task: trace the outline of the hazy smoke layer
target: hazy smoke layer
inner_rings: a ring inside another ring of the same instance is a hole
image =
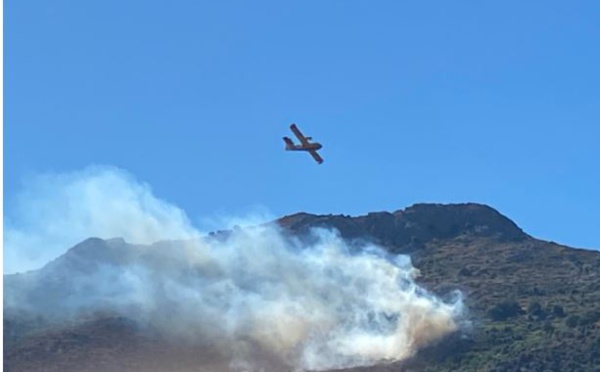
[[[145,246],[132,246],[118,240],[109,241],[100,248],[136,259],[109,260],[83,272],[72,265],[60,265],[60,273],[69,294],[69,300],[35,305],[39,310],[66,313],[95,310],[116,311],[180,340],[215,343],[230,356],[232,370],[258,370],[262,358],[275,358],[279,364],[295,369],[321,370],[400,360],[412,355],[417,349],[455,330],[462,310],[460,299],[451,304],[444,303],[419,288],[413,280],[417,273],[407,256],[391,255],[374,246],[351,247],[333,231],[315,230],[310,244],[285,236],[275,226],[237,229],[226,235],[158,243]],[[51,216],[58,219],[63,211],[66,217],[51,228],[32,217],[29,227],[41,229],[37,242],[49,237],[60,238],[56,231],[83,214],[88,219],[75,229],[82,234],[91,226],[114,235],[121,235],[144,241],[170,236],[196,236],[181,211],[152,197],[147,187],[138,185],[117,170],[92,171],[87,177],[67,177],[62,187],[55,188],[57,199],[46,199],[42,210],[56,209]],[[14,293],[6,298],[28,298]],[[109,195],[103,194],[108,186]]]
[[[10,210],[6,217],[5,232],[4,268],[6,273],[19,272],[38,268],[47,262],[63,253],[66,249],[91,236],[106,238],[121,237],[135,243],[151,243],[164,239],[178,239],[195,237],[197,233],[191,226],[184,212],[178,208],[156,198],[152,193],[148,185],[137,182],[129,173],[114,167],[89,167],[82,171],[63,174],[43,174],[28,179],[23,190],[16,201],[14,210]]]

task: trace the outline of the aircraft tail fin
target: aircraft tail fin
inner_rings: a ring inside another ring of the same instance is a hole
[[[292,140],[288,137],[283,137],[283,139],[286,145],[286,150],[290,150],[290,149],[294,148],[294,144]]]

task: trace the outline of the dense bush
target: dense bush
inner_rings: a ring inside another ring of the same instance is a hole
[[[600,311],[590,310],[592,311],[588,311],[585,313],[583,315],[580,319],[579,324],[584,326],[592,324],[600,320]]]
[[[510,318],[523,314],[523,311],[520,306],[516,301],[509,300],[501,302],[495,305],[487,311],[488,316],[495,321],[503,321]]]
[[[552,309],[553,314],[558,317],[561,318],[565,316],[565,313],[563,307],[559,305],[554,305]]]
[[[566,325],[571,328],[577,327],[579,324],[579,316],[577,315],[572,315],[568,317],[567,317],[565,321]]]
[[[527,311],[528,314],[539,318],[543,318],[545,314],[543,310],[541,305],[536,301],[534,301],[529,304]]]

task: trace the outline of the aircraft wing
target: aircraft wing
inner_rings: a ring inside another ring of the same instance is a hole
[[[295,124],[291,124],[290,128],[294,134],[296,136],[303,146],[307,146],[309,145],[309,141],[308,140],[300,131]]]
[[[323,160],[317,152],[316,150],[310,150],[309,152],[311,156],[315,159],[316,162],[320,164],[323,163]]]

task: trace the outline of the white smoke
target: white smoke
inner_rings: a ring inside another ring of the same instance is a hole
[[[197,231],[193,228],[182,210],[155,197],[148,185],[137,181],[128,173],[118,168],[105,166],[93,166],[80,171],[63,174],[48,173],[35,176],[27,180],[25,189],[18,195],[14,210],[9,211],[6,217],[4,248],[4,273],[20,272],[39,268],[48,261],[57,257],[68,248],[89,237],[99,237],[103,238],[122,237],[129,241],[137,243],[152,243],[159,240],[192,238],[197,236]]]
[[[407,256],[392,255],[375,246],[350,247],[334,230],[313,230],[311,239],[303,240],[286,236],[276,226],[268,225],[235,229],[228,234],[199,238],[182,211],[153,197],[147,186],[138,184],[122,171],[108,168],[98,168],[73,175],[49,177],[41,195],[29,194],[32,201],[39,202],[44,213],[29,216],[26,233],[36,237],[29,244],[52,240],[83,238],[82,234],[102,236],[124,236],[139,243],[174,237],[188,239],[132,247],[121,241],[107,241],[106,245],[140,253],[138,261],[101,265],[81,277],[80,273],[60,273],[70,279],[69,300],[37,306],[44,312],[54,305],[61,312],[98,310],[119,312],[179,340],[215,342],[231,358],[231,370],[259,370],[261,356],[269,355],[281,365],[298,370],[319,370],[365,365],[402,360],[412,355],[420,348],[456,330],[462,311],[462,304],[459,298],[453,303],[444,303],[417,286],[413,280],[418,273]],[[63,234],[58,229],[67,228],[74,223],[75,233]],[[6,249],[15,248],[16,239]]]

